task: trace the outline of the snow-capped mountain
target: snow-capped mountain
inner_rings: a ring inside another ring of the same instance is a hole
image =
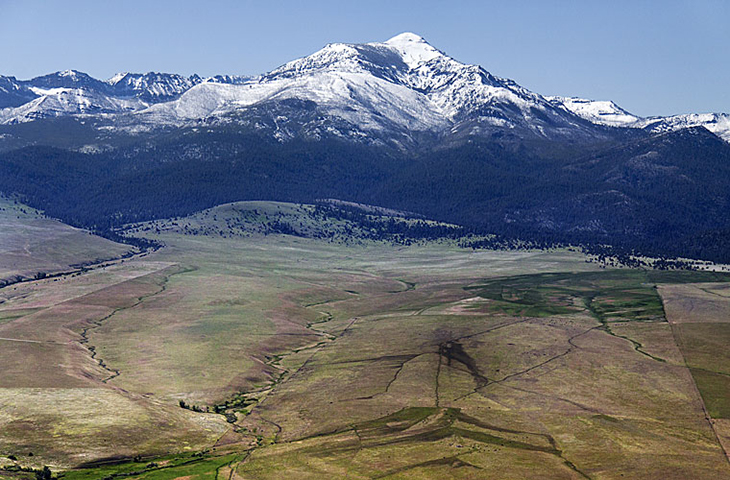
[[[156,105],[140,112],[140,120],[149,123],[182,123],[198,119],[223,118],[252,123],[265,129],[260,117],[262,108],[277,118],[273,133],[279,138],[331,135],[361,139],[384,135],[410,141],[417,135],[489,135],[497,132],[553,138],[601,135],[595,125],[508,80],[495,77],[481,67],[460,63],[432,46],[416,34],[404,33],[381,43],[355,44],[330,44],[312,55],[292,61],[269,73],[237,85],[226,85],[204,82],[190,89],[175,101]],[[292,101],[307,102],[309,114],[290,119]]]
[[[27,81],[19,81],[12,77],[0,77],[0,108],[0,123],[6,124],[21,123],[43,118],[72,115],[117,114],[141,110],[155,103],[172,100],[203,80],[197,76],[185,77],[175,74],[164,74],[151,72],[146,74],[121,73],[105,81],[96,79],[85,73],[74,70],[67,70],[34,78]]]
[[[651,117],[643,119],[638,125],[653,132],[660,132],[683,129],[700,126],[705,128],[726,141],[730,143],[730,115],[722,113],[709,113],[707,114],[686,114],[667,117]]]
[[[143,102],[136,98],[126,99],[117,98],[82,88],[69,88],[61,87],[44,89],[36,87],[30,87],[31,91],[38,95],[35,99],[18,107],[4,110],[0,110],[0,122],[8,124],[13,123],[21,123],[43,118],[76,115],[115,114],[126,111],[134,111],[146,106]]]
[[[175,74],[167,74],[151,72],[146,74],[120,73],[114,76],[105,82],[111,87],[110,91],[114,96],[123,97],[136,97],[146,102],[153,103],[172,100],[202,81],[201,77],[194,75],[187,77]]]
[[[360,44],[336,43],[257,77],[218,76],[205,79],[168,74],[119,74],[104,82],[77,71],[59,72],[27,81],[0,77],[0,192],[20,195],[51,215],[94,228],[191,213],[222,202],[258,199],[308,202],[318,198],[334,198],[420,213],[432,218],[510,237],[577,244],[616,245],[628,251],[728,260],[730,252],[724,241],[730,231],[730,123],[724,114],[683,115],[663,118],[640,118],[612,102],[542,96],[476,66],[459,62],[415,35],[405,33],[384,42]]]
[[[534,138],[575,142],[607,138],[618,128],[644,129],[653,133],[701,125],[730,142],[730,119],[726,114],[685,115],[670,117],[642,118],[628,112],[612,102],[563,97],[545,97],[521,87],[513,81],[492,75],[480,66],[464,64],[450,57],[413,33],[403,33],[383,42],[360,44],[333,43],[309,56],[294,60],[266,74],[252,78],[220,75],[206,79],[159,73],[136,74],[121,73],[103,82],[75,70],[54,73],[26,81],[18,81],[12,77],[0,77],[0,124],[13,124],[53,116],[80,115],[87,116],[102,115],[103,128],[131,131],[153,131],[158,127],[208,125],[233,123],[256,132],[270,135],[281,141],[297,138],[316,139],[332,136],[367,143],[393,143],[400,146],[415,144],[424,139],[501,138]]]
[[[574,97],[546,97],[553,103],[593,123],[607,126],[643,129],[656,133],[672,131],[701,126],[706,128],[713,133],[726,141],[730,142],[730,115],[717,113],[697,114],[685,114],[666,117],[639,117],[628,112],[611,101],[601,101],[591,100]]]
[[[107,90],[107,84],[100,80],[94,78],[85,73],[74,70],[67,70],[49,74],[34,78],[24,83],[28,86],[44,89],[63,88],[82,88],[91,91],[96,91],[101,92]]]

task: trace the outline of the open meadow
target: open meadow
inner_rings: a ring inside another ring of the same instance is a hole
[[[126,245],[118,244],[44,216],[39,211],[10,199],[0,196],[0,285],[35,276],[41,272],[47,275],[71,270],[76,267],[119,257],[126,254],[131,254],[132,248]]]
[[[447,241],[401,245],[378,241],[304,238],[245,228],[254,216],[272,217],[282,209],[294,216],[301,207],[258,202],[225,207],[187,218],[134,226],[134,233],[163,243],[165,248],[97,268],[0,288],[0,469],[0,478],[35,478],[33,472],[19,470],[47,465],[63,479],[136,478],[141,479],[414,478],[699,479],[730,478],[730,381],[730,329],[730,276],[711,272],[669,272],[603,268],[576,251],[471,251]],[[109,258],[126,248],[110,242]],[[314,229],[306,216],[301,228]]]

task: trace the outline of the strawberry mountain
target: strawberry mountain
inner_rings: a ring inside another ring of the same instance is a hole
[[[306,202],[329,198],[399,209],[463,225],[472,231],[496,233],[508,238],[614,246],[625,251],[730,261],[730,115],[716,113],[641,118],[610,102],[538,95],[510,80],[494,76],[481,67],[458,62],[414,34],[404,33],[382,43],[326,45],[322,50],[256,77],[222,75],[209,78],[156,73],[116,75],[105,81],[71,70],[26,80],[0,76],[0,192],[15,196],[69,223],[103,231],[134,221],[181,215],[229,201],[256,199]]]

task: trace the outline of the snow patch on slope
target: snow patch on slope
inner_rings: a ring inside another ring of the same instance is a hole
[[[700,126],[704,127],[725,141],[730,142],[730,115],[721,113],[685,114],[666,117],[650,117],[644,118],[631,114],[611,101],[600,101],[571,97],[552,96],[547,98],[553,103],[587,120],[597,124],[618,127],[644,129],[657,133],[671,131]]]
[[[574,97],[565,97],[553,96],[546,98],[553,103],[564,108],[580,117],[600,125],[615,126],[619,127],[634,126],[641,119],[620,107],[612,101],[602,101],[590,100]]]
[[[730,115],[726,114],[709,113],[703,114],[686,114],[667,117],[652,117],[641,120],[639,124],[642,128],[646,128],[654,132],[662,132],[700,126],[704,127],[708,130],[724,140],[730,143]]]

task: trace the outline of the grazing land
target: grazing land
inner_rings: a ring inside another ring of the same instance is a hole
[[[47,217],[32,208],[0,196],[0,285],[34,277],[39,274],[46,275],[70,270],[81,266],[131,254],[131,247],[115,243]]]
[[[730,344],[730,284],[722,283],[697,283],[693,284],[661,286],[660,290],[666,306],[667,316],[674,336],[683,354],[684,359],[694,378],[698,389],[704,401],[707,416],[711,420],[719,439],[725,447],[726,452],[730,452],[730,354],[727,349]]]
[[[35,478],[19,469],[47,466],[67,479],[129,478],[150,479],[404,478],[638,478],[697,479],[730,477],[726,452],[730,446],[730,358],[725,350],[730,338],[730,276],[719,273],[605,269],[572,251],[474,251],[460,248],[452,241],[423,241],[410,245],[366,239],[343,241],[354,233],[345,220],[322,226],[304,206],[258,202],[224,206],[187,218],[132,226],[133,232],[165,244],[159,251],[88,271],[17,284],[0,291],[0,468],[0,478]],[[278,234],[261,224],[276,225],[282,212],[301,229],[327,238],[305,238]]]

